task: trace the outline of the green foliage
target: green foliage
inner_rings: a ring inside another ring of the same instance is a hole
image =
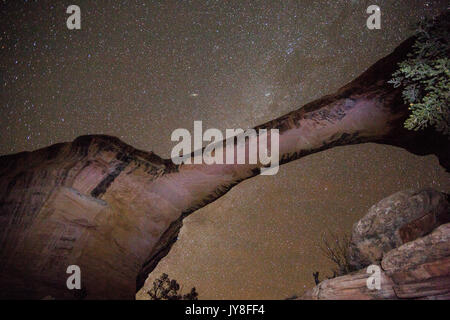
[[[430,125],[442,133],[450,136],[450,112],[449,108],[450,102],[450,92],[449,71],[450,63],[449,56],[450,52],[449,43],[450,21],[450,14],[448,13],[434,20],[430,19],[425,19],[419,24],[414,45],[406,60],[399,63],[399,69],[393,74],[393,78],[389,82],[396,87],[402,86],[403,90],[402,94],[405,102],[410,105],[411,114],[404,124],[405,128],[412,130],[418,130],[423,129]]]
[[[147,292],[149,295],[151,300],[198,300],[198,294],[194,286],[189,293],[182,295],[180,292],[179,294],[180,286],[175,279],[171,280],[167,274],[163,273],[160,277],[153,282],[153,287]]]

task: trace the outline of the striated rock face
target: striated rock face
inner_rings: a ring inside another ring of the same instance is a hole
[[[0,294],[2,298],[41,298],[48,296],[63,298],[99,297],[104,298],[132,298],[136,291],[134,280],[146,257],[161,235],[177,216],[164,210],[154,212],[156,199],[160,208],[170,206],[147,186],[163,172],[170,172],[173,166],[171,162],[166,162],[155,155],[137,150],[112,137],[102,136],[84,136],[71,143],[59,144],[39,151],[0,158],[0,225],[0,281],[2,288]],[[83,290],[66,290],[66,269],[71,263],[81,267]]]
[[[370,290],[367,286],[367,280],[371,274],[367,273],[366,270],[360,270],[350,274],[331,279],[324,280],[315,287],[305,293],[301,298],[305,300],[354,300],[391,299],[395,299],[396,296],[393,288],[394,284],[390,278],[386,276],[385,272],[381,271],[381,290]]]
[[[445,276],[450,275],[450,224],[446,224],[437,228],[430,234],[426,236],[407,243],[386,253],[382,261],[382,267],[391,278],[397,283],[405,283],[419,281],[441,276]]]
[[[349,254],[351,265],[357,269],[367,266],[374,263],[380,263],[383,254],[405,243],[427,234],[440,225],[450,221],[450,207],[446,195],[432,189],[424,189],[426,190],[415,191],[409,190],[396,193],[382,200],[370,208],[367,214],[354,225],[349,250]]]
[[[301,299],[450,299],[450,222],[437,227],[430,232],[430,224],[434,226],[447,219],[450,211],[448,196],[433,190],[428,189],[419,191],[406,191],[397,193],[381,201],[369,210],[368,214],[354,225],[353,235],[361,235],[362,226],[369,221],[397,221],[390,224],[394,229],[380,228],[384,233],[379,236],[372,232],[368,232],[369,228],[365,228],[368,239],[358,238],[358,240],[353,239],[352,246],[359,243],[370,243],[370,245],[359,246],[358,255],[371,258],[373,263],[381,267],[381,290],[369,289],[366,281],[372,274],[365,268],[347,275],[323,281],[314,288],[306,292]],[[429,221],[425,223],[413,223],[413,232],[407,232],[407,238],[402,238],[402,224],[398,221],[405,221],[407,226],[411,225],[411,217],[415,217],[412,221]],[[412,207],[416,207],[417,213],[410,212]],[[396,210],[389,210],[389,202]],[[378,214],[382,217],[374,217],[374,211]],[[350,246],[350,251],[354,253],[355,249]],[[397,210],[404,207],[406,211]],[[383,208],[376,212],[375,208]],[[365,261],[361,259],[356,261]]]

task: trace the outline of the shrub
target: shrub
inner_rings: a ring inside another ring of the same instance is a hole
[[[336,235],[336,234],[329,230],[327,234],[323,234],[321,243],[319,247],[320,250],[324,256],[335,264],[335,268],[333,270],[333,277],[340,276],[347,274],[355,270],[350,264],[348,249],[350,241],[350,237],[346,235],[340,237]],[[316,276],[313,272],[316,283],[318,279],[318,271]]]

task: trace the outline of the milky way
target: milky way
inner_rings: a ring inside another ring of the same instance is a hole
[[[1,1],[0,67],[1,105],[0,154],[32,150],[59,142],[72,140],[79,135],[100,133],[113,135],[140,149],[151,150],[166,158],[175,144],[169,139],[173,130],[180,127],[191,129],[195,120],[202,120],[204,127],[227,128],[249,128],[298,108],[309,101],[336,90],[388,53],[412,33],[411,25],[426,15],[434,15],[446,8],[447,1],[106,1]],[[243,183],[222,198],[187,218],[179,239],[169,256],[160,263],[154,273],[167,272],[186,287],[196,286],[202,298],[284,298],[313,285],[312,271],[320,271],[321,277],[329,275],[331,266],[317,250],[321,234],[328,229],[347,234],[352,225],[372,204],[395,191],[430,186],[448,192],[450,188],[449,178],[433,156],[417,157],[397,148],[368,144],[334,149],[296,161],[282,167],[276,176],[257,177]],[[381,30],[368,30],[366,8],[372,4],[379,4],[382,14]],[[66,9],[72,3],[81,7],[81,30],[68,30]]]

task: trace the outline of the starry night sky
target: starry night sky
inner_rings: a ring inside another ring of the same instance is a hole
[[[0,155],[32,150],[87,134],[111,134],[140,149],[151,150],[163,157],[169,157],[174,143],[170,141],[171,132],[178,127],[192,129],[194,120],[203,120],[203,128],[249,128],[289,112],[314,99],[334,91],[358,75],[373,63],[388,53],[411,34],[411,25],[425,15],[435,15],[446,8],[448,1],[311,1],[305,0],[287,1],[34,1],[2,0],[0,4],[0,138]],[[428,186],[450,192],[450,180],[434,156],[418,157],[398,148],[368,144],[333,149],[284,165],[276,176],[260,176],[246,181],[223,197],[187,218],[178,240],[168,257],[155,269],[155,276],[165,271],[186,287],[196,286],[201,298],[267,298],[282,299],[313,286],[313,270],[328,276],[331,265],[320,254],[317,248],[322,233],[328,229],[343,234],[378,200],[398,190]],[[382,13],[382,30],[367,30],[366,25],[366,8],[373,3],[379,5]],[[66,9],[72,3],[81,7],[81,30],[68,30]]]

